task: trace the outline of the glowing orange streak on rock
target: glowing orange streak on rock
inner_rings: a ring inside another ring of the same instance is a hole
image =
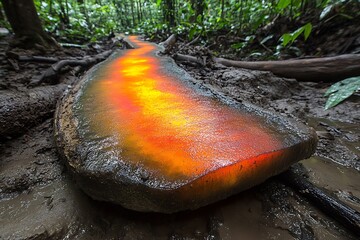
[[[265,128],[257,117],[243,114],[237,110],[232,109],[210,98],[201,96],[178,80],[165,74],[161,69],[159,62],[153,54],[155,47],[150,44],[140,41],[135,37],[130,37],[131,41],[136,44],[139,48],[127,51],[124,55],[115,60],[107,69],[105,75],[101,81],[97,81],[93,87],[99,93],[98,97],[105,106],[98,106],[108,108],[109,116],[97,116],[104,126],[97,129],[105,135],[114,135],[119,137],[119,147],[134,165],[139,165],[153,173],[155,178],[164,178],[169,181],[189,181],[226,166],[226,170],[211,174],[215,178],[224,178],[229,186],[238,182],[239,163],[245,174],[251,174],[253,163],[260,162],[278,155],[275,151],[281,150],[281,144],[272,130]]]

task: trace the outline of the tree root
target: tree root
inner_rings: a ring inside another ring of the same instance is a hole
[[[50,57],[36,56],[17,56],[16,60],[23,62],[31,62],[48,63],[55,63],[59,61],[61,61],[57,58]]]
[[[360,236],[360,213],[354,209],[348,206],[344,203],[326,193],[325,192],[308,181],[303,177],[292,168],[291,169],[279,175],[280,180],[286,185],[290,186],[314,204],[319,208],[326,214],[334,218],[340,223],[346,227],[351,230],[356,234]]]
[[[17,48],[30,49],[35,49],[39,50],[43,52],[47,52],[49,50],[57,50],[61,48],[61,46],[57,43],[55,39],[49,36],[45,33],[34,32],[34,33],[22,35],[21,37],[15,36],[10,43],[11,48],[19,47]]]
[[[56,105],[58,99],[71,82],[48,86],[36,87],[26,92],[0,91],[0,101],[2,104],[0,107],[0,141],[21,135],[31,127],[41,122],[45,119],[51,117],[55,109]],[[74,71],[78,72],[85,67],[89,67],[97,63],[106,59],[113,51],[109,50],[94,56],[85,57],[83,60],[73,59],[60,60],[56,58],[52,58],[37,56],[8,56],[19,61],[31,61],[51,63],[56,62],[39,77],[33,79],[32,85],[37,85],[46,80],[56,78],[61,70],[68,66],[75,66]]]
[[[53,81],[57,78],[61,70],[68,66],[75,66],[88,67],[106,59],[112,52],[112,50],[108,50],[94,56],[89,56],[82,59],[83,60],[71,59],[61,60],[55,63],[42,74],[40,76],[36,76],[31,80],[30,85],[35,86],[36,86],[46,81],[54,83]],[[37,57],[36,59],[39,60],[50,61],[50,59],[41,58]],[[51,61],[53,60],[52,58]]]
[[[0,108],[0,140],[5,140],[22,134],[28,130],[31,127],[41,122],[45,119],[51,117],[55,109],[58,98],[68,86],[67,84],[59,84],[55,85],[34,88],[25,93],[21,92],[1,91],[0,97],[0,101],[2,104]]]

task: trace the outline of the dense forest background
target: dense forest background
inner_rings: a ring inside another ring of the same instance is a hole
[[[281,54],[284,48],[294,56],[299,56],[305,53],[300,44],[312,37],[314,42],[321,31],[330,31],[336,25],[346,24],[359,18],[359,0],[278,0],[267,1],[231,0],[192,0],[188,1],[168,0],[138,0],[134,1],[126,0],[47,0],[43,1],[35,0],[35,5],[45,30],[60,42],[82,43],[90,41],[94,42],[115,33],[144,34],[153,40],[166,38],[171,33],[177,33],[184,41],[200,40],[201,44],[221,52],[229,50],[236,53],[246,49],[251,45],[252,51],[245,51],[248,56],[256,58],[265,56],[274,59],[281,58]],[[0,5],[0,26],[10,28],[9,24],[5,19],[4,8]],[[322,54],[321,49],[307,48],[311,55]],[[9,2],[4,0],[3,3]]]

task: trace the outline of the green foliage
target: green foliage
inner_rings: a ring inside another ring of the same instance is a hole
[[[329,21],[328,17],[333,9],[339,10],[339,5],[347,0],[277,0],[273,1],[255,0],[251,1],[239,0],[228,0],[224,1],[214,0],[187,0],[183,1],[169,0],[34,0],[45,29],[64,41],[78,42],[93,41],[116,32],[144,34],[152,38],[158,37],[163,38],[167,36],[172,32],[180,34],[185,40],[189,41],[201,35],[205,39],[216,32],[220,35],[229,34],[240,36],[243,38],[255,36],[265,26],[272,23],[276,19],[281,18],[296,22],[304,22],[301,18],[308,12],[314,12],[314,7],[320,18]],[[312,31],[312,24],[309,22],[293,32],[283,34],[278,49],[287,48],[302,35],[306,41]],[[232,48],[239,50],[252,43],[254,39],[232,44]],[[174,26],[170,26],[169,17],[173,18]],[[276,39],[269,33],[273,41]],[[343,17],[347,17],[340,10]],[[264,40],[269,36],[263,36]]]
[[[46,1],[34,0],[46,30],[64,38],[73,39],[80,36],[83,38],[94,40],[105,35],[115,32],[144,33],[151,37],[164,34],[169,34],[169,31],[174,32],[188,36],[188,40],[191,40],[199,35],[204,36],[212,32],[225,30],[235,33],[241,30],[247,33],[247,35],[254,35],[256,29],[269,23],[275,16],[278,12],[274,10],[274,3],[259,0],[255,1],[231,0],[225,2],[224,9],[221,5],[221,1],[214,0],[194,1],[173,1],[176,25],[170,29],[164,18],[162,9],[168,1],[162,0],[139,0],[135,1],[129,0],[89,0],[85,1],[71,0],[44,0]]]
[[[360,76],[356,77],[348,78],[346,79],[341,81],[334,84],[328,89],[324,95],[324,96],[328,96],[328,99],[325,106],[325,110],[335,106],[355,93],[355,92],[360,90]]]
[[[4,18],[3,20],[5,13],[3,12],[3,8],[1,0],[0,3],[0,12],[1,10],[0,14],[1,18],[0,19],[0,27],[4,27],[5,28],[10,29],[10,25]]]
[[[291,4],[292,1],[290,0],[279,0],[278,4],[277,5],[277,9],[280,11],[282,11]]]
[[[245,38],[243,42],[232,44],[231,47],[232,48],[238,51],[244,48],[253,42],[255,38],[255,35],[250,35]]]
[[[312,24],[310,23],[308,23],[303,26],[299,28],[293,32],[291,33],[287,33],[283,34],[281,38],[282,40],[282,44],[283,46],[287,46],[289,43],[293,43],[303,32],[304,38],[304,40],[307,40],[312,30]]]
[[[107,36],[115,32],[127,32],[131,33],[137,31],[137,25],[141,22],[140,14],[144,20],[144,7],[148,10],[153,10],[155,4],[150,3],[150,1],[135,1],[97,0],[87,0],[82,1],[74,0],[48,0],[42,1],[38,0],[34,0],[36,6],[39,14],[43,22],[45,30],[65,39],[63,40],[76,41],[78,38],[80,42],[85,41],[95,41],[100,38]],[[156,21],[153,17],[150,21]],[[133,12],[130,11],[133,7]]]

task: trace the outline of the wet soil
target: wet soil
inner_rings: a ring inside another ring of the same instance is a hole
[[[304,198],[275,178],[270,179],[256,187],[214,204],[192,211],[188,211],[170,215],[142,213],[127,210],[118,206],[92,200],[81,191],[72,180],[57,153],[53,138],[53,119],[51,117],[25,132],[22,136],[2,142],[0,148],[0,239],[237,239],[358,239],[354,234],[319,210]],[[306,171],[311,181],[354,208],[360,211],[360,128],[360,97],[355,95],[336,107],[325,111],[323,107],[326,100],[323,95],[329,85],[328,83],[300,83],[291,79],[278,78],[267,72],[258,72],[215,66],[210,68],[180,64],[186,70],[206,87],[210,87],[238,101],[248,101],[286,116],[294,117],[315,128],[319,137],[319,143],[315,156],[300,162],[301,167]],[[28,83],[32,76],[37,74],[50,65],[30,63],[19,63],[20,70],[16,70],[3,53],[7,43],[6,39],[0,39],[0,86],[1,90],[26,92],[30,87]],[[74,76],[70,72],[60,78],[59,83]]]

